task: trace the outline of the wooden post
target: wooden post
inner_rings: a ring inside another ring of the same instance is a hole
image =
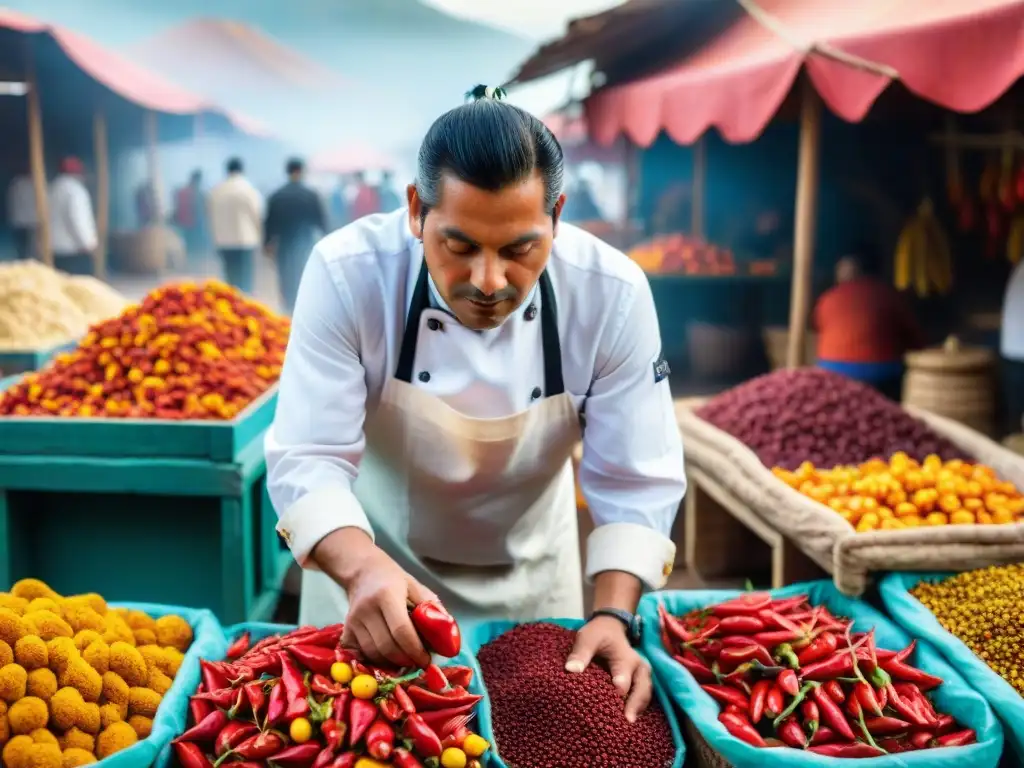
[[[27,82],[27,120],[31,174],[33,181],[38,222],[37,233],[37,252],[44,263],[52,267],[55,263],[51,240],[43,129],[40,100],[31,42],[33,38],[29,37],[26,40]]]
[[[145,118],[145,125],[149,175],[156,215],[158,219],[158,223],[162,223],[163,211],[162,186],[159,162],[159,150],[158,117],[157,112],[147,111]]]
[[[706,134],[701,136],[693,146],[693,179],[691,197],[691,213],[692,217],[691,234],[695,237],[704,238],[706,187],[707,147]]]
[[[109,177],[109,159],[107,125],[105,115],[101,109],[97,108],[94,113],[93,127],[94,149],[94,159],[97,177],[96,195],[97,248],[94,254],[95,274],[102,279],[106,273],[107,240],[109,229],[110,196]]]
[[[786,362],[789,369],[803,364],[806,348],[807,325],[809,320],[814,257],[820,150],[822,107],[821,100],[807,76],[802,79],[802,94],[794,237],[793,267],[788,345]]]

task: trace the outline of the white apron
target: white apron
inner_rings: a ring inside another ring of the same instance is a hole
[[[395,377],[386,381],[378,407],[367,418],[365,451],[354,490],[374,530],[377,544],[405,570],[437,595],[449,610],[460,619],[512,619],[521,621],[549,617],[583,617],[582,581],[571,452],[580,438],[580,420],[569,394],[564,391],[554,292],[546,272],[539,277],[546,395],[527,410],[506,417],[485,419],[463,416],[441,399],[410,384],[422,311],[429,306],[428,273],[424,262],[413,293]],[[344,620],[349,605],[344,591],[321,571],[304,570],[299,623],[319,625]]]

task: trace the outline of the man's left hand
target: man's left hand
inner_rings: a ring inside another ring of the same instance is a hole
[[[603,659],[607,664],[612,677],[612,682],[626,700],[625,713],[628,721],[633,722],[647,707],[651,700],[653,687],[650,666],[631,645],[622,622],[610,616],[597,616],[579,630],[574,648],[567,661],[566,670],[571,673],[582,673],[595,658]]]

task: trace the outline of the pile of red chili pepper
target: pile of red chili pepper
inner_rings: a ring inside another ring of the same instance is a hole
[[[865,758],[938,747],[962,746],[976,742],[975,731],[962,728],[951,715],[938,713],[926,693],[942,685],[942,679],[909,665],[916,642],[897,652],[876,647],[874,632],[852,632],[853,621],[833,615],[825,606],[811,606],[805,594],[775,600],[769,594],[753,592],[677,618],[660,606],[660,629],[663,646],[723,708],[718,719],[731,735],[755,747],[792,747],[831,757]]]
[[[233,642],[224,661],[201,660],[202,681],[190,702],[190,728],[172,743],[182,768],[258,768],[267,764],[279,768],[479,768],[490,744],[468,728],[480,696],[468,692],[473,670],[463,666],[430,666],[425,669],[401,669],[371,665],[340,646],[344,626],[302,627],[284,635],[273,635],[252,644],[247,633]]]

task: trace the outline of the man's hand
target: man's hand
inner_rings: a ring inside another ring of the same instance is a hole
[[[425,667],[430,664],[430,659],[409,616],[408,604],[436,598],[433,594],[405,572],[359,529],[347,528],[329,534],[315,548],[314,557],[319,566],[346,590],[349,603],[342,645],[359,651],[371,661],[388,661],[395,665]]]
[[[611,616],[597,616],[586,624],[578,633],[574,648],[567,661],[566,670],[571,673],[582,673],[595,657],[605,659],[611,674],[613,683],[627,701],[625,707],[626,719],[631,723],[649,706],[653,689],[650,665],[631,647],[624,624]]]

